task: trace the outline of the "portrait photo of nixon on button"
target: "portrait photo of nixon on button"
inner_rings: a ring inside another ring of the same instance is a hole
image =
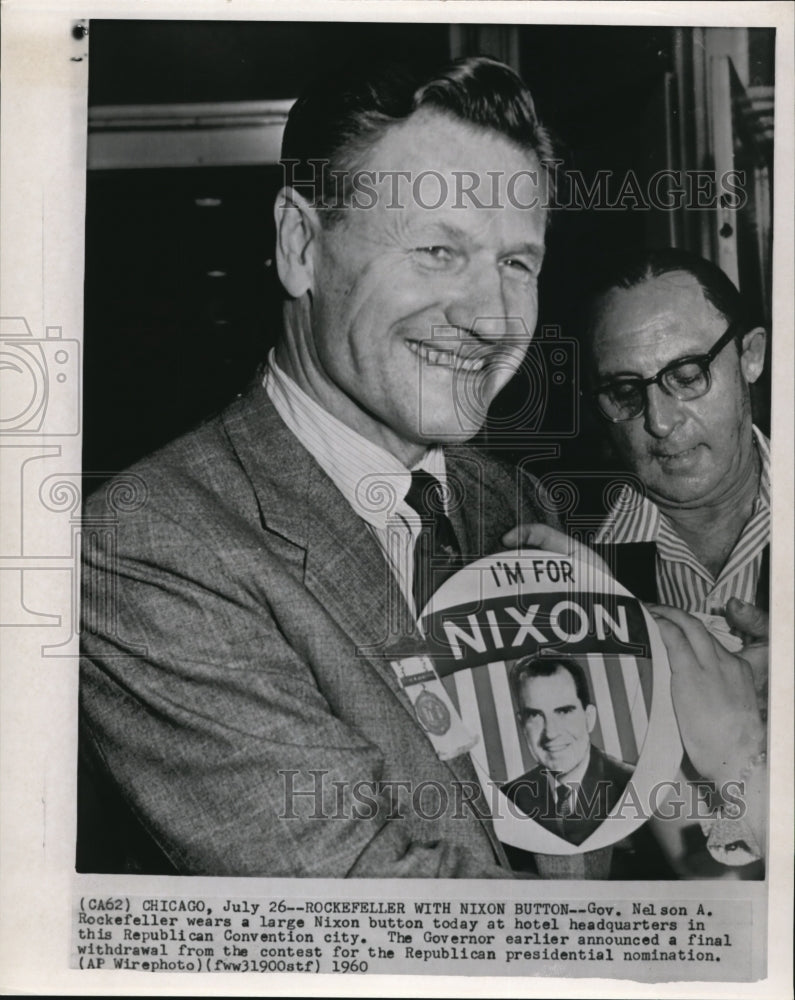
[[[502,791],[527,815],[570,843],[581,844],[599,823],[605,820],[619,800],[633,772],[631,766],[608,755],[590,740],[597,720],[597,710],[590,693],[585,672],[577,661],[571,658],[537,657],[520,661],[513,670],[513,681],[519,707],[517,714],[526,741],[538,763],[532,770],[505,786]]]

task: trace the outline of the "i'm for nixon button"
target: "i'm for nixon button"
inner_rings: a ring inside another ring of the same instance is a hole
[[[471,757],[491,807],[497,834],[504,843],[526,850],[548,854],[574,854],[607,846],[633,833],[674,794],[672,783],[682,759],[682,747],[671,700],[669,663],[656,624],[637,600],[613,578],[590,565],[556,553],[523,548],[498,554],[466,566],[442,585],[423,612],[422,623],[433,667],[465,729],[475,736]],[[436,706],[427,706],[426,727],[442,724]]]

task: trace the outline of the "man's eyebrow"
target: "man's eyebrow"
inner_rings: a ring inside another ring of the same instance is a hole
[[[604,383],[625,379],[632,379],[643,380],[647,377],[637,372],[622,370],[601,373],[598,377],[600,381]],[[702,358],[708,351],[698,350],[692,350],[683,353],[665,363],[652,374],[656,374],[661,371],[696,358]]]
[[[418,222],[410,227],[409,231],[413,237],[421,239],[430,239],[443,238],[470,241],[471,235],[459,227],[445,221],[429,218]]]
[[[560,711],[577,709],[576,703],[565,703],[554,707],[553,711],[559,712]],[[542,710],[538,708],[532,708],[528,706],[524,706],[523,711],[527,713],[537,714],[541,714]]]
[[[518,245],[511,250],[507,251],[508,253],[525,255],[541,261],[544,256],[545,248],[543,244],[539,243],[528,243],[527,242]]]
[[[413,238],[425,240],[430,239],[443,238],[475,244],[477,240],[472,233],[446,221],[430,219],[426,222],[419,223],[410,230]],[[542,242],[523,242],[505,249],[501,252],[510,255],[525,255],[540,261],[544,258],[545,247]]]

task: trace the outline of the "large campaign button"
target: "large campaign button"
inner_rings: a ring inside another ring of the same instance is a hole
[[[511,847],[548,854],[570,854],[600,849],[632,835],[670,799],[683,752],[670,694],[670,671],[666,651],[655,623],[639,601],[611,576],[590,565],[556,553],[526,549],[505,552],[474,562],[446,580],[420,616],[433,665],[465,727],[477,737],[470,755],[490,806],[498,838]]]

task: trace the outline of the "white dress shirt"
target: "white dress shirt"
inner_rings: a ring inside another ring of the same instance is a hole
[[[340,491],[355,512],[372,531],[396,577],[402,593],[410,607],[414,607],[412,582],[414,545],[421,528],[420,516],[404,501],[411,482],[411,470],[420,468],[437,478],[446,494],[446,467],[442,447],[431,447],[410,471],[393,455],[346,425],[310,397],[276,363],[272,349],[263,384],[280,417]]]

